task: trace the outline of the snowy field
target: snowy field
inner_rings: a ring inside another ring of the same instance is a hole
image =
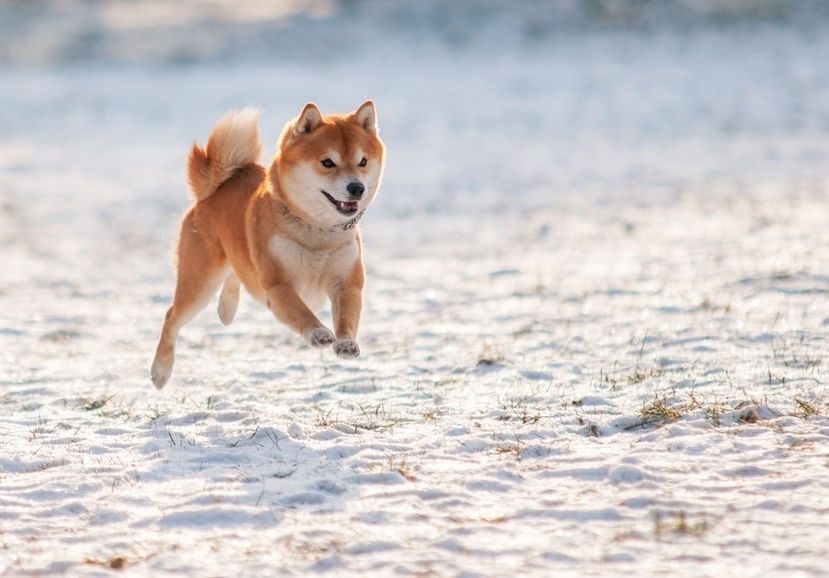
[[[380,35],[380,49],[321,55],[211,57],[195,62],[124,59],[111,47],[73,62],[26,63],[4,44],[0,85],[0,576],[619,576],[829,576],[829,151],[829,27],[825,22],[773,23],[761,20],[675,28],[582,30],[501,46],[485,34],[460,45],[418,36]],[[367,97],[375,99],[389,160],[382,193],[361,222],[369,277],[357,361],[308,348],[249,299],[231,327],[220,325],[214,304],[182,332],[173,379],[159,393],[147,373],[174,282],[170,254],[180,215],[189,203],[183,177],[187,149],[230,107],[259,106],[263,141],[273,144],[283,123],[312,99],[326,112],[352,110]]]

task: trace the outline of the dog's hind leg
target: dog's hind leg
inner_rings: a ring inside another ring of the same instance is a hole
[[[183,221],[178,253],[179,257],[178,275],[175,294],[172,306],[167,313],[151,370],[151,378],[156,387],[160,389],[165,385],[171,375],[175,356],[175,343],[180,330],[200,312],[204,309],[221,284],[227,277],[228,270],[225,256],[218,245],[203,237],[193,226],[193,216],[191,212]]]
[[[240,295],[240,282],[237,276],[231,272],[225,281],[219,297],[218,308],[218,316],[223,324],[228,325],[232,322],[236,313],[238,307]]]

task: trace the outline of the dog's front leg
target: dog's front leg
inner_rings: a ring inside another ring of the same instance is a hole
[[[271,286],[267,291],[267,305],[269,309],[276,317],[280,321],[293,329],[298,333],[313,347],[322,347],[330,345],[335,342],[334,335],[320,321],[301,299],[291,284],[285,283],[279,283]]]
[[[333,318],[334,322],[336,341],[333,348],[337,356],[343,358],[355,358],[361,353],[356,338],[362,307],[362,293],[360,288],[346,285],[338,287],[331,297]]]
[[[339,358],[356,358],[360,353],[360,349],[356,341],[356,337],[360,320],[362,305],[362,292],[365,282],[365,272],[362,260],[358,259],[348,275],[343,279],[335,280],[329,287],[328,291],[332,306],[332,313],[335,331],[337,339],[333,347],[334,351]]]

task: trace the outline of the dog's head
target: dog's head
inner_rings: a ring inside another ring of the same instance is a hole
[[[383,143],[378,134],[376,111],[373,101],[367,101],[354,112],[346,115],[323,115],[314,103],[306,104],[299,116],[287,124],[278,143],[278,151],[271,168],[271,179],[275,179],[284,201],[292,212],[310,224],[321,227],[332,227],[346,223],[367,208],[377,194],[383,170],[385,150]]]

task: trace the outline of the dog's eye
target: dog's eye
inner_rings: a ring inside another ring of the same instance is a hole
[[[365,167],[367,163],[367,160],[364,156],[359,163],[358,167]]]
[[[334,162],[329,158],[328,158],[321,160],[321,164],[326,168],[332,168],[336,166]]]

